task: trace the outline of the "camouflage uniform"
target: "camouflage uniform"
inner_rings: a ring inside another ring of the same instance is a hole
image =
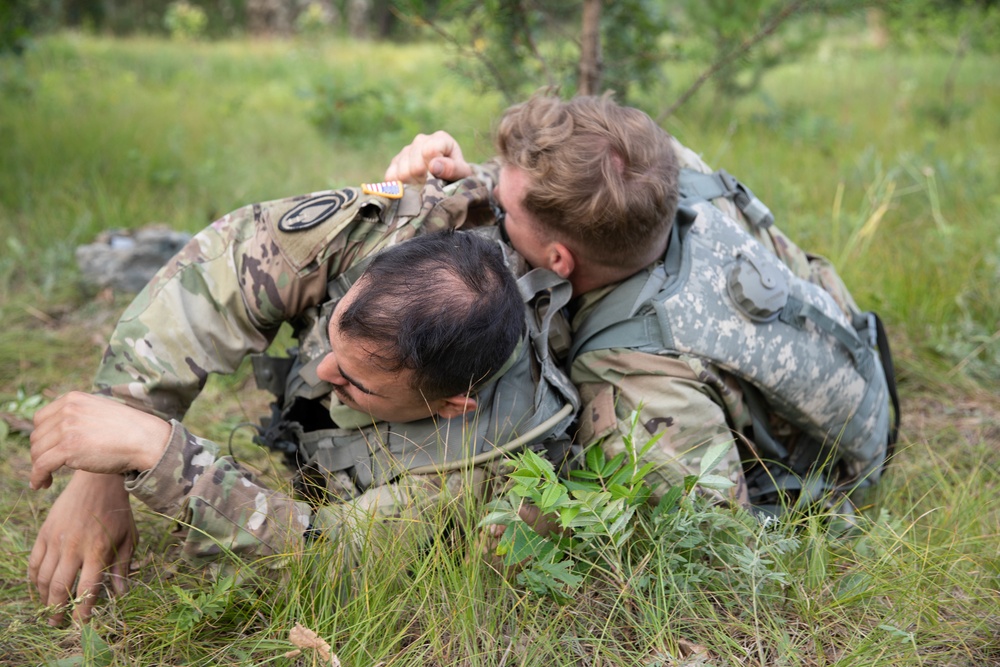
[[[125,487],[132,495],[158,513],[177,518],[183,536],[182,555],[192,563],[207,562],[227,551],[239,554],[263,556],[300,553],[311,531],[333,540],[344,538],[354,544],[369,536],[368,521],[398,519],[393,525],[394,537],[423,542],[434,533],[433,514],[426,510],[460,497],[463,488],[468,488],[481,497],[488,492],[487,478],[494,473],[485,467],[439,475],[404,475],[394,483],[372,488],[349,501],[315,508],[286,494],[268,488],[257,481],[252,473],[227,456],[220,456],[219,444],[193,435],[175,420],[171,420],[172,429],[168,445],[154,469],[126,476]]]
[[[721,442],[730,446],[717,472],[735,482],[727,498],[742,505],[762,503],[765,494],[753,484],[754,475],[763,475],[757,480],[767,487],[766,473],[755,463],[761,456],[752,439],[751,416],[745,395],[735,378],[702,358],[687,354],[661,355],[620,348],[587,351],[575,359],[570,370],[571,379],[578,388],[583,402],[578,439],[584,445],[603,439],[603,446],[609,456],[625,451],[624,438],[631,433],[630,413],[638,409],[637,432],[633,434],[636,448],[641,448],[653,435],[661,437],[647,457],[659,465],[651,477],[660,494],[673,485],[681,484],[685,475],[698,474],[700,460],[709,447]],[[773,225],[762,230],[753,227],[730,200],[718,199],[712,202],[782,260],[794,274],[824,288],[847,315],[859,310],[828,260],[805,253]],[[574,336],[593,309],[617,286],[612,284],[579,297],[571,324]],[[795,428],[772,415],[770,425],[773,435],[796,457],[795,444],[799,435]],[[712,171],[697,155],[674,140],[681,167],[708,173]]]
[[[280,326],[327,300],[327,283],[376,251],[424,233],[448,227],[472,227],[493,219],[488,188],[472,178],[445,187],[434,181],[421,189],[408,188],[402,200],[362,194],[354,189],[324,192],[244,207],[220,219],[201,232],[155,276],[124,313],[113,334],[94,381],[97,391],[174,422],[169,445],[156,468],[129,476],[126,488],[156,511],[180,516],[187,531],[183,551],[190,559],[212,558],[224,548],[247,554],[285,553],[302,545],[307,527],[331,532],[363,515],[415,517],[426,507],[470,481],[481,492],[483,470],[454,472],[446,475],[410,475],[384,487],[373,488],[346,504],[312,510],[308,505],[259,485],[229,457],[220,458],[218,445],[194,436],[178,424],[211,373],[232,373],[248,353],[265,351]],[[279,223],[285,215],[303,207],[308,218],[311,205],[341,207],[319,224],[285,232]]]

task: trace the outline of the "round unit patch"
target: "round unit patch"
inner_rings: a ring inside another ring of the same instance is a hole
[[[296,232],[313,228],[331,217],[341,209],[353,203],[357,197],[357,191],[353,189],[346,189],[341,191],[320,195],[307,200],[297,205],[282,216],[278,224],[280,230],[286,232]]]

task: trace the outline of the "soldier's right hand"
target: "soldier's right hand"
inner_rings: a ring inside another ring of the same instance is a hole
[[[29,559],[29,577],[40,593],[42,604],[58,610],[49,619],[49,625],[58,625],[63,622],[67,605],[74,594],[74,581],[76,603],[73,613],[75,622],[84,622],[90,615],[105,578],[109,576],[112,592],[123,593],[126,589],[130,563],[137,538],[137,532],[121,475],[99,475],[78,470],[55,502],[40,530]]]
[[[392,160],[384,176],[386,181],[398,180],[408,184],[422,184],[431,176],[450,182],[473,175],[472,168],[464,158],[458,142],[447,132],[437,131],[430,135],[418,134],[410,144],[402,149]]]
[[[107,474],[149,470],[161,457],[171,433],[171,424],[155,416],[135,409],[108,398],[80,392],[69,392],[38,411],[34,418],[35,428],[30,436],[32,465],[30,487],[35,490],[49,487],[52,481],[52,474],[63,466],[94,473]]]

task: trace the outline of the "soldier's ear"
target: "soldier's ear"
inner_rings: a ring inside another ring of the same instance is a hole
[[[435,409],[436,414],[446,419],[457,417],[468,412],[476,410],[477,404],[475,399],[465,394],[462,394],[440,400],[440,404]]]
[[[555,273],[563,279],[568,279],[573,273],[576,267],[576,259],[573,253],[566,244],[557,241],[553,241],[546,246],[546,251],[547,268]]]

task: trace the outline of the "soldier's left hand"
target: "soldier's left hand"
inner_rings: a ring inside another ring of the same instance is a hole
[[[408,184],[423,184],[430,175],[447,182],[452,182],[472,175],[472,167],[464,158],[460,145],[451,135],[443,131],[438,131],[429,135],[419,134],[393,158],[384,176],[387,181],[398,180]]]
[[[53,473],[63,466],[95,473],[111,474],[150,469],[159,461],[170,437],[170,424],[155,416],[134,409],[110,399],[79,392],[71,392],[39,410],[34,417],[35,428],[30,437],[32,465],[30,487],[37,490],[51,486]]]

